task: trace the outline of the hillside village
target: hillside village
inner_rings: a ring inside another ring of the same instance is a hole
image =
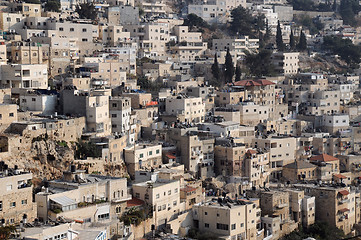
[[[0,239],[43,240],[60,240],[206,239],[243,240],[361,239],[361,93],[360,89],[361,33],[361,5],[357,0],[252,0],[113,0],[101,1],[55,0],[0,0]]]

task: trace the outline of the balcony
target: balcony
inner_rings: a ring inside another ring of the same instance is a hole
[[[276,208],[281,209],[286,207],[289,205],[286,203],[281,203],[283,204],[278,204],[277,203]]]

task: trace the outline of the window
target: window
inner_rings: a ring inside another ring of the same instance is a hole
[[[225,224],[217,223],[217,229],[224,230],[228,230],[229,228],[227,224]]]
[[[9,113],[9,117],[14,117],[14,113]]]
[[[84,28],[83,27],[82,32],[87,32],[87,30],[88,29]]]
[[[15,207],[16,207],[16,202],[11,202],[10,204],[10,208]]]
[[[3,202],[1,200],[0,203],[0,211],[2,211]]]
[[[168,193],[168,195],[171,195],[171,190],[169,190]]]
[[[83,38],[82,41],[83,42],[87,42],[89,40],[87,38]]]
[[[6,189],[8,190],[6,191],[11,191],[12,189],[12,185],[10,183],[9,185],[7,185]]]
[[[205,215],[208,215],[208,212],[205,212]]]
[[[138,193],[135,194],[136,198],[140,198],[140,194]]]
[[[231,226],[231,230],[235,230],[236,228],[236,224],[232,224]]]
[[[178,193],[178,189],[177,187],[174,191],[174,193]]]
[[[160,194],[156,194],[156,199],[159,199],[160,198]]]
[[[59,31],[63,31],[65,30],[61,27],[60,26]]]
[[[142,152],[140,155],[139,153],[139,158],[143,158],[144,156],[144,154]]]
[[[159,154],[160,150],[158,148],[156,151],[156,154]]]
[[[74,32],[74,28],[70,28],[70,32]]]
[[[173,206],[176,206],[177,205],[177,201],[173,201]]]
[[[23,200],[21,202],[22,205],[26,205],[27,203],[27,199]]]
[[[149,151],[149,155],[152,155],[152,151]]]
[[[209,224],[207,223],[205,223],[205,228],[209,228]]]

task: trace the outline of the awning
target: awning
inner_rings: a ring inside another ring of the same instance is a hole
[[[77,204],[74,200],[69,198],[65,196],[60,196],[62,197],[59,197],[52,199],[51,200],[58,204],[62,206],[68,206]]]
[[[340,209],[339,212],[343,213],[351,211],[347,208],[342,208],[344,209]]]
[[[341,174],[334,174],[333,176],[337,177],[339,179],[346,179],[347,177]]]
[[[345,190],[341,190],[339,193],[339,194],[344,195],[348,195],[349,193],[349,191]]]

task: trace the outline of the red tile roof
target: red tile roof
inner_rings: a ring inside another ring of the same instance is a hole
[[[256,154],[258,152],[252,149],[250,149],[246,152],[252,154]]]
[[[326,162],[339,160],[338,158],[331,156],[327,154],[320,154],[322,155],[317,155],[310,158],[310,162],[311,161]]]
[[[275,85],[275,83],[271,81],[264,79],[258,79],[254,80],[242,80],[234,83],[235,86],[262,86],[271,85]]]
[[[196,191],[197,189],[193,187],[187,186],[186,187],[181,189],[181,191],[188,192]]]
[[[342,208],[344,209],[340,209],[339,212],[343,212],[342,213],[350,211],[348,208]]]
[[[345,190],[341,190],[339,193],[339,194],[344,195],[348,195],[349,193],[349,191]]]
[[[167,157],[170,159],[176,159],[176,157],[174,155],[170,154],[166,154],[166,158]]]
[[[132,199],[127,201],[127,207],[131,207],[144,205],[145,202],[143,200],[136,198],[132,198]]]
[[[336,174],[332,175],[340,179],[346,179],[347,177],[341,174]]]

